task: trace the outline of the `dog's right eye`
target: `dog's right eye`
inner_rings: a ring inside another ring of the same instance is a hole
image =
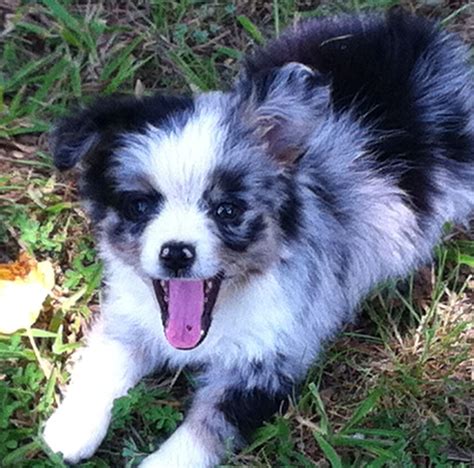
[[[216,214],[218,218],[225,221],[229,221],[233,220],[238,216],[240,212],[240,208],[234,204],[232,203],[227,202],[225,203],[221,203],[216,209]]]
[[[145,218],[151,214],[155,208],[157,200],[153,196],[146,194],[134,193],[132,194],[124,194],[122,202],[122,209],[124,214],[128,219],[136,221],[141,220]]]

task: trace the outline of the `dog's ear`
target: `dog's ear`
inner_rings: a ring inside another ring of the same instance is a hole
[[[50,135],[50,144],[53,155],[54,164],[60,170],[67,170],[73,167],[88,154],[92,153],[97,146],[100,140],[100,130],[94,121],[93,112],[89,109],[83,109],[59,121],[53,130]]]
[[[93,155],[101,143],[107,138],[126,130],[137,122],[135,116],[137,107],[143,107],[140,100],[132,96],[116,95],[97,99],[87,107],[73,110],[68,116],[60,120],[50,134],[50,145],[52,150],[55,166],[61,170],[71,169],[80,162]]]
[[[100,148],[109,147],[114,144],[116,137],[127,132],[137,132],[144,131],[149,125],[158,126],[172,114],[182,113],[193,109],[193,101],[190,97],[182,96],[170,96],[157,94],[152,96],[140,97],[116,95],[98,99],[88,107],[77,110],[64,119],[60,120],[52,132],[50,141],[56,167],[61,170],[66,170],[75,166],[81,161],[89,160]]]
[[[330,95],[329,80],[319,73],[300,63],[288,63],[281,67],[263,71],[259,73],[254,72],[250,76],[244,71],[238,82],[238,91],[244,96],[241,109],[244,121],[253,127],[267,146],[270,154],[279,162],[284,165],[291,165],[304,153],[310,137],[318,126],[322,116],[329,111],[330,103]]]

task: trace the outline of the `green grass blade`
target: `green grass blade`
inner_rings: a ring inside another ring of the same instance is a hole
[[[52,368],[51,374],[42,393],[41,399],[38,404],[38,412],[43,413],[48,411],[52,404],[54,400],[54,393],[58,378],[58,374],[56,368]]]
[[[11,136],[27,134],[32,133],[40,133],[48,131],[50,127],[50,123],[43,122],[37,121],[39,122],[32,122],[30,126],[18,126],[6,129],[8,130],[3,133],[7,136],[11,137]],[[41,164],[36,161],[26,160],[18,160],[15,164],[38,166],[49,167],[51,165]]]
[[[472,267],[474,267],[474,241],[456,241],[448,246],[446,256],[447,260]]]
[[[335,450],[331,445],[324,437],[324,436],[315,431],[313,434],[321,450],[324,454],[330,463],[332,468],[342,468],[343,466],[342,461],[340,457]]]
[[[244,54],[240,51],[236,49],[228,47],[222,46],[221,46],[216,49],[217,53],[240,61]]]
[[[74,62],[72,62],[71,64],[70,62],[69,73],[71,86],[73,93],[74,97],[79,98],[82,96],[82,86],[80,72],[80,67],[78,63]]]
[[[22,30],[23,30],[29,33],[32,33],[44,39],[48,38],[51,36],[51,32],[49,31],[45,28],[36,24],[21,21],[17,23],[16,24],[16,28]]]
[[[41,447],[38,441],[36,440],[27,444],[23,445],[9,453],[2,461],[2,467],[15,467],[22,466],[24,461],[32,457],[30,456],[38,451]]]
[[[210,89],[206,82],[203,80],[181,56],[174,52],[170,52],[169,56],[175,64],[181,71],[185,77],[189,84],[193,85],[198,89],[202,91],[207,91]]]
[[[51,62],[57,58],[56,54],[51,54],[41,59],[34,61],[28,63],[17,71],[5,84],[5,88],[6,92],[10,92],[16,89],[18,85],[24,85],[26,80],[37,71]]]
[[[27,337],[29,333],[31,336],[39,338],[56,338],[57,334],[49,331],[35,328],[31,328],[29,332],[18,332],[19,335],[26,337]]]
[[[144,39],[141,35],[133,40],[124,48],[111,60],[105,65],[100,76],[100,81],[107,81],[113,74],[117,70],[124,64],[129,57],[133,51],[139,44],[143,42]]]
[[[107,94],[116,92],[119,87],[125,82],[129,79],[132,78],[137,71],[139,69],[154,57],[150,56],[143,60],[134,63],[132,59],[128,56],[126,61],[122,63],[120,68],[116,75],[105,89],[103,92]]]
[[[275,35],[278,36],[280,35],[280,14],[279,1],[277,0],[273,0],[273,9],[274,23]]]
[[[314,401],[316,405],[316,409],[320,417],[320,425],[322,434],[328,435],[329,431],[329,420],[323,403],[320,397],[319,392],[315,384],[312,381],[308,386]]]
[[[274,423],[269,423],[260,428],[255,432],[253,442],[249,446],[244,449],[244,453],[249,453],[261,447],[270,441],[277,438],[281,440],[289,437],[290,432],[287,421],[282,418],[277,418]]]
[[[243,28],[248,34],[257,44],[262,45],[264,44],[265,40],[263,35],[257,27],[247,16],[243,15],[238,15],[237,20]]]
[[[379,456],[385,457],[389,459],[396,460],[398,457],[397,453],[390,451],[391,446],[394,445],[392,441],[383,440],[379,440],[359,438],[347,436],[341,436],[334,436],[331,440],[334,445],[342,447],[357,447],[365,450],[368,452],[373,453]]]
[[[46,444],[41,434],[36,439],[39,445],[42,449],[45,454],[47,455],[49,460],[54,463],[53,467],[58,468],[67,468],[68,465],[65,464],[62,459],[62,456],[58,454],[53,452],[50,447]],[[41,466],[43,465],[38,465],[38,468]]]
[[[67,74],[67,70],[69,63],[65,58],[61,58],[51,69],[44,77],[41,85],[34,95],[32,99],[32,108],[28,110],[31,114],[36,110],[38,106],[42,104],[46,97],[52,97],[51,89],[55,82],[60,81]]]
[[[81,47],[81,44],[87,51],[95,53],[95,41],[85,27],[84,23],[78,20],[67,11],[65,7],[55,0],[41,0],[49,9],[53,17],[66,28],[62,33],[65,40],[69,43],[77,47]]]
[[[380,398],[382,394],[382,388],[377,388],[363,401],[355,411],[353,415],[340,432],[340,434],[345,434],[348,430],[361,421],[376,407],[377,403]]]
[[[3,82],[1,83],[0,84],[0,114],[1,114],[5,111],[4,96],[4,86]]]
[[[12,100],[11,99],[10,104],[8,107],[8,118],[7,120],[9,121],[21,115],[21,109],[23,102],[23,98],[25,94],[26,90],[26,86],[22,86],[16,93]]]
[[[352,429],[346,430],[347,434],[351,434],[355,433],[365,435],[372,436],[385,437],[394,439],[405,438],[405,432],[398,430],[384,429],[374,428],[376,429],[355,428],[357,429]]]
[[[59,21],[71,30],[76,32],[80,31],[82,27],[78,20],[74,17],[59,3],[55,0],[41,0],[49,9],[52,15]]]
[[[471,2],[468,2],[468,3],[462,6],[453,12],[448,16],[441,21],[441,23],[443,26],[448,24],[452,21],[460,14],[466,10],[470,8],[474,8]]]

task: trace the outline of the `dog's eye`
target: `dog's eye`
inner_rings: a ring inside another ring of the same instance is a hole
[[[150,214],[153,210],[155,205],[154,197],[146,194],[126,194],[122,200],[123,204],[123,211],[126,217],[131,220],[139,220],[144,218]]]
[[[239,212],[239,208],[235,205],[231,203],[223,203],[218,206],[216,210],[216,214],[220,219],[225,220],[230,220],[235,219]]]

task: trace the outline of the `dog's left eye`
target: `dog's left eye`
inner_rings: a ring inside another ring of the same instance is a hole
[[[154,198],[146,194],[129,194],[124,196],[123,202],[122,204],[124,213],[127,218],[133,220],[138,220],[142,219],[148,215],[153,211],[155,204]]]

